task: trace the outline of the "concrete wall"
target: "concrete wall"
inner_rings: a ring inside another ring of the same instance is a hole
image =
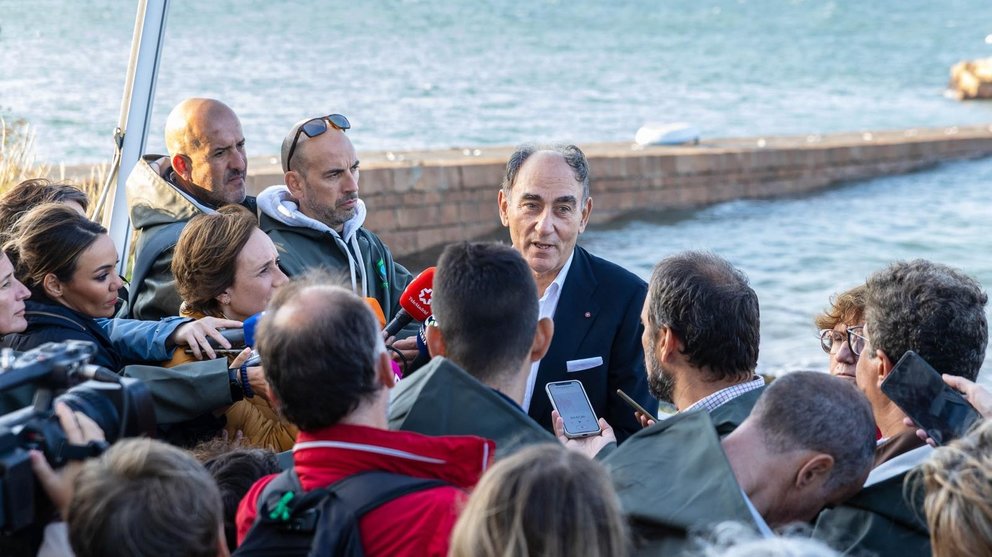
[[[944,161],[992,155],[992,126],[810,136],[732,139],[708,141],[696,146],[642,148],[625,143],[581,145],[589,158],[594,206],[592,222],[601,223],[635,213],[688,208],[741,198],[761,198],[805,193],[836,183],[914,171]],[[431,250],[450,242],[490,236],[500,228],[495,199],[511,147],[494,148],[395,153],[363,153],[360,188],[370,213],[365,226],[380,235],[398,257]],[[268,185],[283,182],[281,171],[272,159],[252,160],[249,186],[256,192]]]

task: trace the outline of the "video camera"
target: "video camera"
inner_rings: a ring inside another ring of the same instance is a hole
[[[51,465],[56,468],[71,460],[80,460],[100,454],[107,445],[122,437],[145,435],[154,436],[156,423],[151,393],[138,379],[121,377],[105,368],[88,364],[96,348],[91,342],[69,341],[61,343],[47,343],[18,356],[9,349],[4,349],[0,357],[0,398],[15,399],[34,386],[33,403],[0,417],[0,531],[14,532],[32,524],[35,516],[35,483],[28,452],[33,449],[42,451]],[[93,419],[104,432],[107,443],[93,443],[83,446],[69,444],[54,411],[54,404],[59,401]]]

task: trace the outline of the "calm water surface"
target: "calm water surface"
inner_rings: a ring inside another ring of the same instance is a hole
[[[759,370],[775,373],[791,369],[826,369],[827,360],[818,343],[812,317],[826,306],[831,295],[864,281],[868,275],[895,260],[926,258],[960,268],[990,288],[992,276],[992,158],[980,161],[948,164],[926,172],[886,178],[834,188],[815,195],[789,199],[729,202],[698,211],[672,214],[650,222],[635,221],[612,228],[587,232],[582,238],[582,245],[624,265],[647,280],[655,263],[665,256],[686,249],[713,250],[746,272],[759,296],[762,325]],[[982,379],[992,387],[992,358],[986,358]],[[992,306],[985,308],[992,321]]]

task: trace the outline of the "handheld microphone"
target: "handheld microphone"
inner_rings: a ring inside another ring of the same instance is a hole
[[[413,320],[424,321],[432,314],[431,305],[433,281],[435,271],[435,267],[429,267],[417,276],[406,288],[400,298],[400,304],[401,308],[384,330],[387,338],[395,335]]]

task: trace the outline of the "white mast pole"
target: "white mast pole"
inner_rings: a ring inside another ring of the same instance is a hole
[[[123,275],[126,270],[131,238],[131,230],[125,192],[126,180],[144,151],[148,136],[161,53],[163,45],[170,0],[139,0],[138,4],[129,63],[125,83],[118,126],[115,132],[116,156],[94,214],[102,214],[102,222],[107,228],[118,249],[120,260],[118,272]]]

